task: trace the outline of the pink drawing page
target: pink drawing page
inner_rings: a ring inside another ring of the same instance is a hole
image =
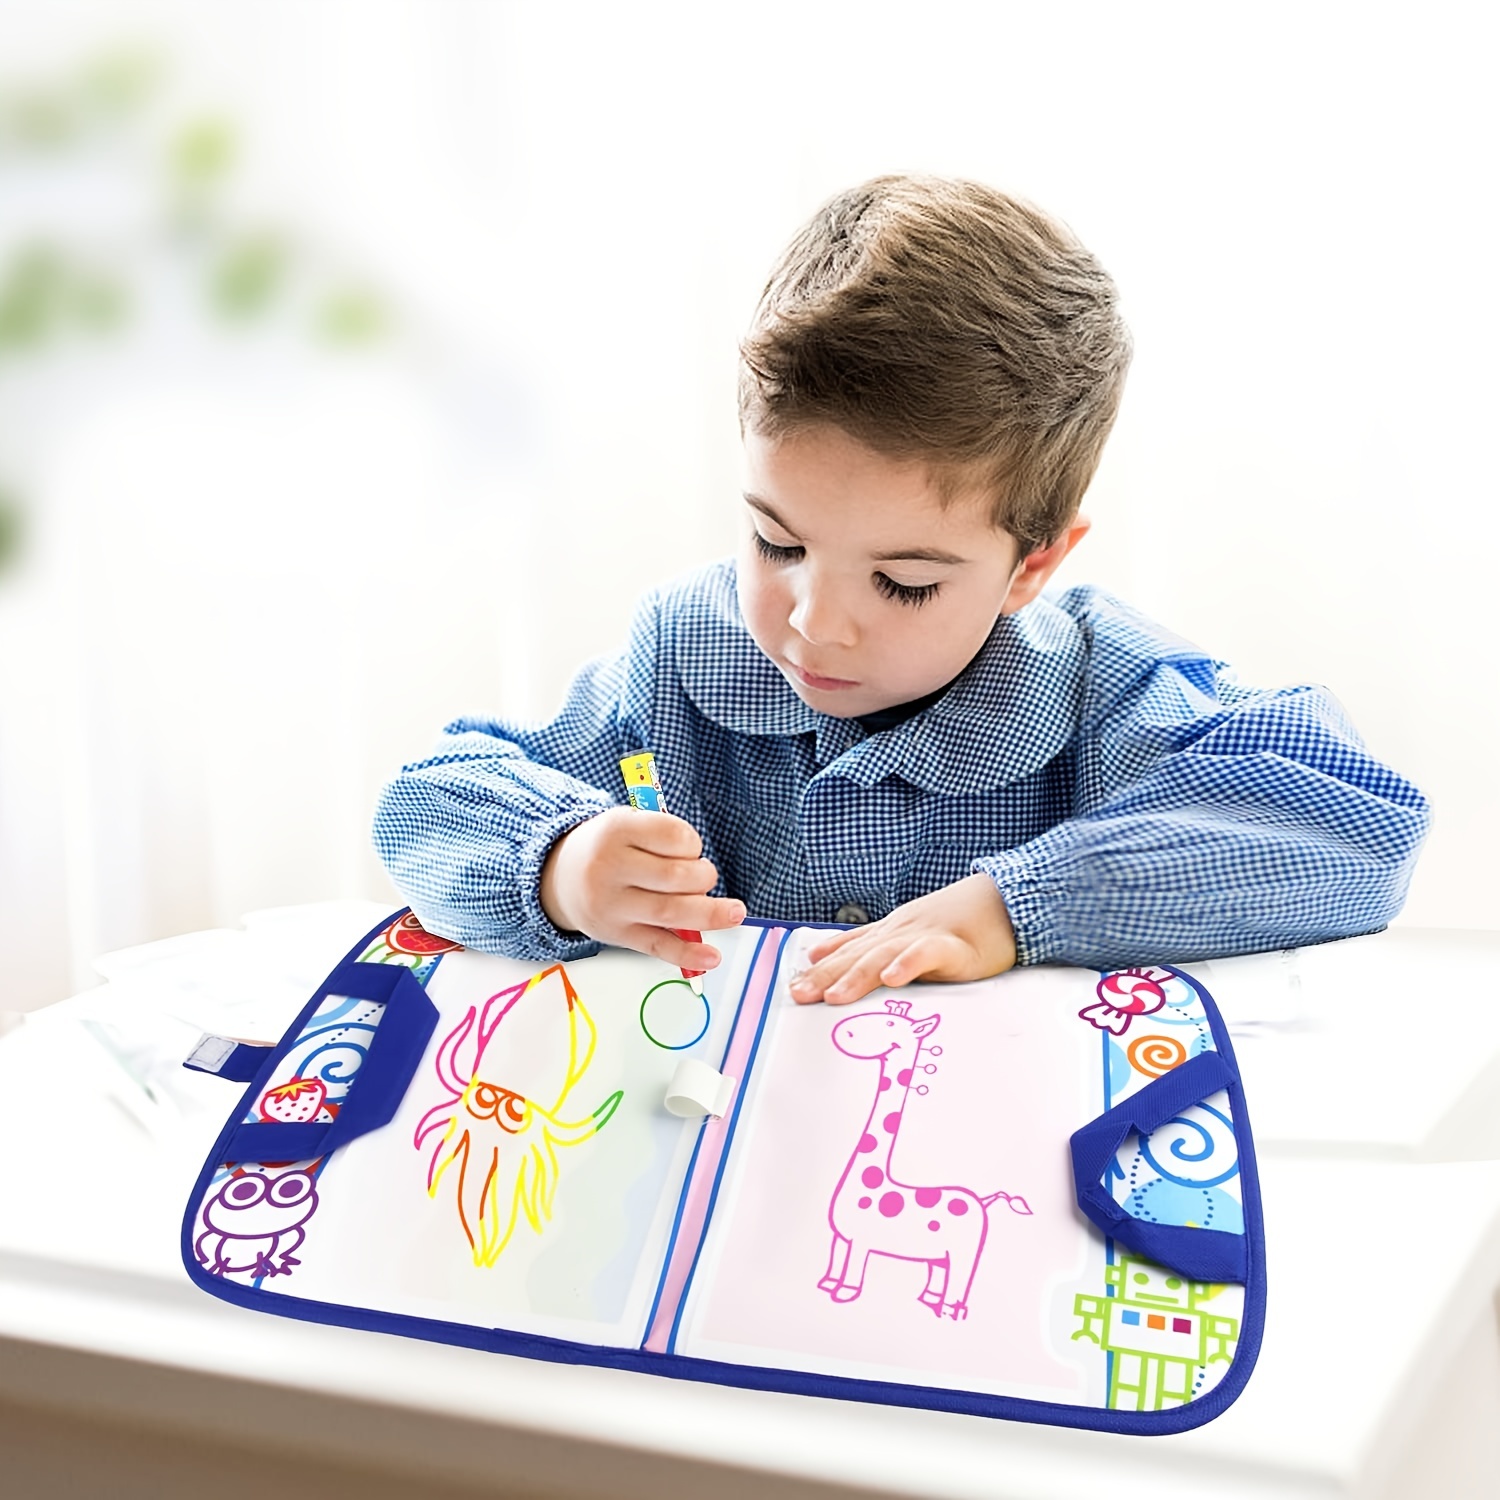
[[[1075,1341],[1074,1295],[1101,1282],[1104,1251],[1075,1208],[1068,1152],[1069,1135],[1104,1107],[1099,1033],[1077,1019],[1099,977],[1082,970],[1030,969],[973,985],[919,985],[878,993],[850,1007],[795,1006],[785,992],[806,932],[789,938],[756,1060],[674,1344],[678,1353],[734,1362],[1089,1404],[1103,1401],[1098,1351]]]

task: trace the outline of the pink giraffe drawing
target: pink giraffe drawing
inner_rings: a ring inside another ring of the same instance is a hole
[[[987,1238],[989,1206],[1003,1200],[1014,1214],[1031,1215],[1026,1199],[999,1191],[983,1197],[963,1186],[916,1186],[898,1180],[893,1170],[893,1157],[907,1100],[917,1071],[934,1072],[935,1065],[918,1061],[941,1016],[912,1019],[909,1000],[887,999],[884,1011],[871,1011],[841,1019],[831,1032],[835,1048],[851,1058],[879,1061],[879,1080],[870,1114],[829,1204],[832,1241],[827,1272],[817,1285],[837,1303],[851,1302],[861,1294],[868,1258],[874,1254],[927,1263],[927,1280],[918,1300],[940,1318],[965,1319],[974,1275]],[[930,1056],[940,1056],[942,1048],[926,1048]]]

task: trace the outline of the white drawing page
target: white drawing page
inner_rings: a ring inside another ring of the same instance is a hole
[[[565,966],[532,965],[461,950],[444,955],[426,990],[442,1016],[394,1121],[334,1154],[317,1180],[317,1211],[302,1224],[305,1236],[292,1269],[261,1282],[271,1291],[374,1310],[618,1346],[636,1345],[643,1338],[687,1165],[701,1123],[670,1116],[661,1105],[673,1070],[684,1056],[719,1064],[758,932],[749,929],[709,936],[725,955],[722,966],[705,977],[700,1001],[672,968],[641,955],[614,950]]]
[[[1105,1372],[1097,1347],[1077,1342],[1076,1294],[1103,1287],[1104,1247],[1076,1211],[1068,1152],[1070,1132],[1102,1110],[1103,1084],[1100,1032],[1078,1018],[1100,976],[1079,970],[1024,969],[984,983],[884,989],[850,1007],[795,1006],[785,992],[797,955],[786,954],[674,1348],[680,1353],[749,1364],[1094,1405],[1103,1404]]]

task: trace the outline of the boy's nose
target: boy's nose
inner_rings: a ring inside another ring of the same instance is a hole
[[[790,626],[810,644],[822,646],[852,647],[857,641],[857,631],[849,612],[841,608],[833,595],[815,588],[800,591],[789,619]]]

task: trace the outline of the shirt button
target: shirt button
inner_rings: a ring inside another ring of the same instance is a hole
[[[854,902],[846,902],[839,907],[835,915],[835,920],[840,923],[855,925],[862,925],[870,922],[870,915],[864,907]]]

